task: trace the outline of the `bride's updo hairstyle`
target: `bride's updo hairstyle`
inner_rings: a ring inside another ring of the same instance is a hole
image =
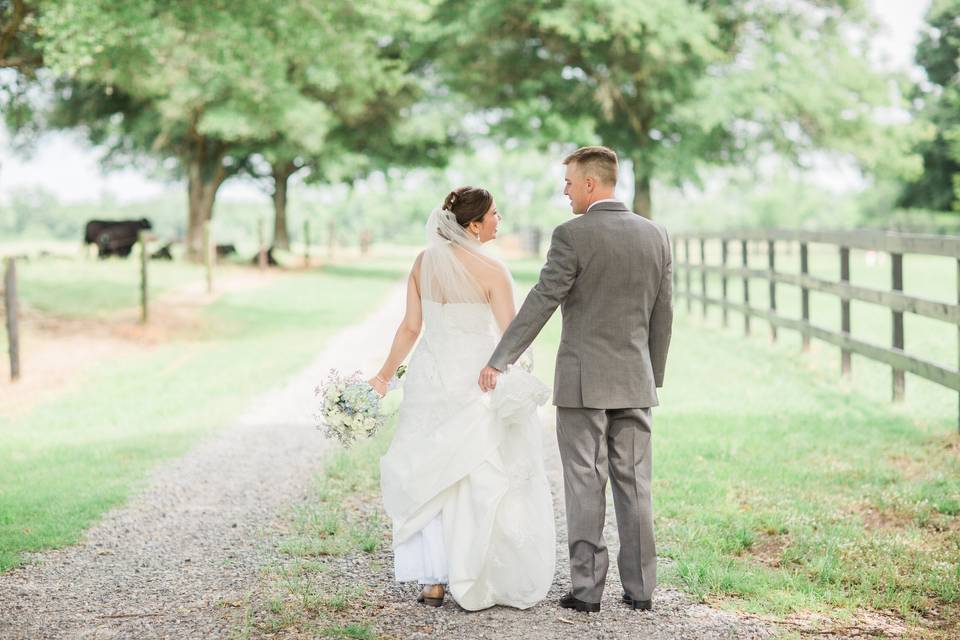
[[[493,197],[486,189],[469,186],[464,186],[451,191],[445,198],[442,209],[454,214],[459,225],[465,229],[471,222],[481,220],[493,203]]]

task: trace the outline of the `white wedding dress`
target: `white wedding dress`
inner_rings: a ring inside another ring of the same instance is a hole
[[[448,592],[464,609],[477,610],[499,604],[520,608],[530,607],[545,597],[553,579],[556,549],[552,501],[543,463],[540,422],[536,409],[550,398],[549,389],[529,373],[515,366],[501,376],[494,392],[482,393],[477,379],[500,337],[490,305],[480,302],[442,303],[422,300],[424,328],[403,380],[403,396],[395,436],[381,463],[381,487],[385,509],[393,520],[396,579],[448,584]]]

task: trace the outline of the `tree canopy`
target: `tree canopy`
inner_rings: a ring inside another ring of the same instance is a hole
[[[696,180],[707,165],[749,162],[772,152],[800,160],[811,150],[830,149],[853,155],[868,168],[908,172],[917,170],[903,128],[880,124],[877,111],[899,104],[892,82],[869,68],[864,51],[866,44],[850,38],[851,29],[870,29],[865,9],[858,0],[771,2],[644,0],[533,0],[521,4],[502,0],[479,0],[469,3],[447,0],[437,6],[437,34],[432,52],[448,83],[480,105],[497,112],[499,129],[504,135],[608,145],[633,164],[636,212],[651,214],[650,181],[654,176],[671,181]]]
[[[47,64],[65,79],[59,83],[59,125],[85,126],[94,142],[109,145],[114,160],[137,161],[147,156],[188,179],[188,245],[192,254],[199,254],[203,221],[210,219],[217,190],[225,180],[247,166],[255,153],[266,160],[281,188],[296,169],[309,164],[321,175],[333,164],[358,168],[357,157],[398,159],[393,151],[415,145],[420,159],[427,162],[445,140],[407,135],[396,116],[415,102],[421,91],[388,30],[416,18],[414,3],[399,9],[385,0],[358,5],[346,0],[284,3],[274,6],[248,0],[230,3],[229,11],[215,3],[171,2],[161,4],[98,0],[65,0],[47,8],[41,18]],[[355,156],[352,163],[343,157],[348,151]],[[350,138],[360,134],[362,146]],[[377,144],[378,135],[391,144]]]
[[[926,80],[918,85],[915,94],[919,117],[932,124],[935,133],[933,137],[917,147],[923,158],[923,172],[916,179],[906,184],[900,197],[900,205],[938,210],[960,209],[960,19],[960,0],[934,0],[926,16],[926,24],[916,50],[916,62],[925,70]]]
[[[869,51],[874,25],[864,0],[530,0],[520,3],[503,0],[370,0],[304,0],[294,3],[109,0],[0,0],[0,85],[7,124],[22,131],[67,127],[83,129],[92,143],[108,148],[107,161],[186,180],[189,253],[199,255],[203,224],[212,217],[219,187],[240,172],[262,178],[274,198],[276,244],[287,245],[287,182],[294,173],[313,183],[352,183],[378,172],[443,165],[477,147],[480,165],[485,147],[558,149],[598,143],[613,147],[631,170],[636,212],[653,215],[652,186],[696,184],[715,166],[749,167],[777,157],[801,166],[824,151],[854,159],[867,172],[911,181],[901,199],[912,206],[946,207],[956,200],[959,132],[957,0],[934,0],[917,57],[930,78],[915,95],[920,123],[904,123],[888,116],[903,108],[903,81],[871,67]],[[505,193],[515,183],[541,194],[544,183],[519,165],[503,168]],[[32,82],[45,97],[36,104],[22,98]],[[938,131],[932,141],[918,142],[923,126]],[[516,222],[533,222],[526,212],[517,211]],[[525,194],[514,190],[508,198],[522,203]]]

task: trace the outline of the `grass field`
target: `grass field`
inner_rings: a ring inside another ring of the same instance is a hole
[[[70,544],[106,510],[124,500],[156,462],[184,453],[199,436],[228,423],[250,399],[304,366],[321,348],[326,337],[375,308],[391,284],[386,281],[368,280],[359,288],[355,279],[318,272],[287,274],[264,287],[224,295],[200,312],[200,330],[190,338],[169,342],[133,358],[103,364],[77,386],[14,420],[0,415],[0,557],[0,571],[18,564],[19,553]],[[61,314],[68,306],[86,313],[99,307],[86,307],[84,289],[96,290],[104,280],[86,281],[79,276],[65,282],[63,299],[54,285],[49,292],[50,308]],[[70,272],[55,265],[50,271],[27,274],[25,291],[37,282],[55,283]],[[180,271],[170,273],[170,281],[176,281]],[[127,274],[110,274],[119,280]]]
[[[655,498],[661,555],[675,560],[667,566],[666,579],[703,598],[732,597],[736,606],[750,611],[782,614],[811,610],[842,616],[864,608],[891,611],[915,623],[922,614],[960,603],[960,439],[956,436],[955,404],[938,416],[930,409],[918,418],[888,402],[837,384],[835,373],[822,373],[833,354],[822,352],[798,363],[796,348],[737,338],[681,314],[655,431]]]
[[[70,317],[94,317],[107,315],[119,309],[138,305],[140,292],[140,262],[132,256],[128,259],[84,260],[57,258],[36,259],[29,262],[18,262],[18,292],[24,303],[46,314]],[[196,265],[177,262],[152,261],[149,265],[148,276],[151,295],[156,296],[174,286],[203,278],[202,269]]]

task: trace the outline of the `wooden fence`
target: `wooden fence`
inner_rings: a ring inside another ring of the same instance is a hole
[[[18,316],[18,305],[16,267],[16,258],[7,256],[3,261],[4,272],[3,289],[5,322],[8,340],[8,349],[10,368],[10,381],[17,381],[20,376],[20,362]]]
[[[689,311],[694,301],[700,302],[704,316],[710,304],[722,308],[724,325],[728,325],[728,311],[733,310],[742,314],[745,334],[751,332],[751,318],[761,318],[769,323],[772,339],[777,340],[777,328],[794,329],[802,334],[804,352],[808,349],[812,337],[841,348],[841,372],[845,377],[851,375],[851,355],[855,353],[890,366],[893,372],[892,393],[893,401],[902,401],[905,392],[904,373],[908,372],[960,392],[960,370],[946,367],[908,354],[904,351],[904,312],[953,324],[957,329],[960,346],[960,236],[945,236],[866,231],[817,232],[793,230],[751,230],[716,233],[684,233],[673,236],[674,270],[674,290],[678,299],[685,299]],[[903,254],[951,257],[956,261],[958,305],[903,294]],[[851,336],[850,300],[866,302],[888,308],[892,315],[891,346],[886,348]],[[850,249],[890,253],[891,259],[891,289],[883,290],[852,285],[850,281]],[[840,333],[810,323],[810,290],[835,296],[840,300]],[[840,271],[839,281],[826,280],[809,274],[809,244],[829,245],[837,248]],[[799,286],[801,298],[801,319],[787,318],[777,313],[777,284]],[[799,273],[777,271],[777,242],[792,247],[799,245]],[[769,289],[769,303],[766,309],[750,306],[749,283],[752,278],[767,281]],[[766,255],[767,269],[758,269],[747,266],[750,244]],[[733,301],[728,295],[728,283],[731,278],[743,279],[743,301]],[[721,298],[709,297],[707,287],[707,274],[720,275]],[[720,245],[720,264],[707,264],[707,244]],[[731,243],[739,246],[740,266],[729,265]],[[693,287],[693,273],[699,274],[699,293]],[[957,356],[960,365],[959,345]]]

